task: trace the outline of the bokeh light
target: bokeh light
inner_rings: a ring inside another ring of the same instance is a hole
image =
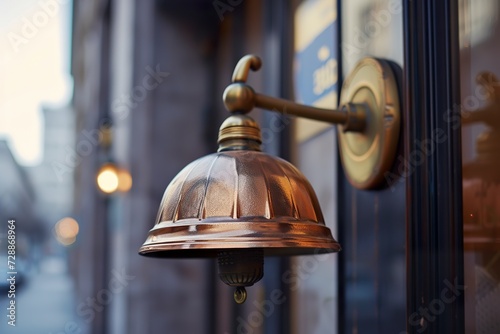
[[[97,184],[99,188],[102,192],[110,194],[118,190],[119,186],[119,177],[117,168],[112,164],[109,163],[102,166],[99,171],[97,177]]]
[[[56,237],[58,242],[65,246],[68,246],[74,243],[79,232],[79,225],[77,221],[73,218],[69,217],[65,217],[57,222],[54,229]]]
[[[102,165],[97,174],[97,184],[99,189],[103,192],[107,194],[111,194],[117,191],[122,192],[127,192],[131,189],[132,185],[132,178],[128,170],[119,167],[113,163],[107,163]]]
[[[121,192],[127,192],[131,189],[132,185],[132,178],[130,174],[127,169],[120,168],[118,171],[118,176],[119,180],[118,189]]]

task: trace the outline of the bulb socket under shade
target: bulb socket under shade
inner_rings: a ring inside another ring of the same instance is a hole
[[[245,302],[247,295],[245,287],[251,286],[261,280],[264,274],[263,265],[264,267],[264,254],[263,249],[259,248],[255,249],[237,249],[220,251],[217,256],[218,262],[219,277],[221,281],[230,286],[235,287],[234,298],[236,302],[240,304]]]
[[[219,277],[227,285],[236,287],[243,286],[251,286],[260,280],[263,276],[263,272],[264,256],[263,249],[258,248],[256,249],[246,249],[240,250],[236,249],[219,251],[217,257],[218,261]]]

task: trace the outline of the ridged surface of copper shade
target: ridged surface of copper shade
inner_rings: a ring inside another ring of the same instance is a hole
[[[230,249],[264,248],[264,255],[293,255],[310,254],[340,251],[340,246],[332,236],[330,230],[325,224],[317,198],[311,186],[304,176],[292,165],[284,160],[258,151],[240,150],[234,150],[216,153],[200,158],[187,166],[175,177],[166,190],[161,203],[156,221],[139,253],[143,255],[165,257],[208,257],[217,256],[218,251]]]

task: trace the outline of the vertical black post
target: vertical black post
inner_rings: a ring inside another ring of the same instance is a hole
[[[345,290],[347,286],[346,273],[346,267],[347,263],[344,249],[338,255],[338,280],[337,284],[338,298],[337,308],[338,316],[338,333],[347,333],[348,330],[346,324],[346,307],[347,303]],[[341,209],[347,207],[347,202],[351,197],[350,193],[351,189],[348,187],[343,185],[346,179],[341,160],[337,153],[337,182],[339,186],[338,193],[338,220],[337,233],[339,242],[343,236],[346,235],[346,224],[342,223],[348,219],[345,210]],[[336,0],[337,18],[337,34],[336,38],[338,42],[337,55],[338,78],[337,93],[339,97],[343,83],[344,77],[343,72],[342,33],[343,29],[343,15],[341,15],[343,7],[342,0]]]
[[[405,60],[404,77],[405,161],[400,163],[398,170],[406,178],[407,192],[407,333],[464,333],[463,249],[460,102],[459,54],[458,41],[458,6],[456,0],[433,1],[429,0],[416,1],[404,0],[404,34]]]
[[[101,58],[101,63],[100,90],[99,121],[96,127],[100,132],[105,131],[107,136],[112,136],[112,116],[110,112],[110,50],[111,28],[111,1],[109,1],[104,9],[102,25]],[[96,235],[97,247],[102,254],[96,253],[95,258],[95,262],[98,267],[98,277],[95,291],[97,296],[103,291],[108,288],[110,278],[111,264],[111,251],[110,224],[111,220],[110,205],[111,198],[106,194],[98,194],[101,196],[96,196],[96,205],[99,209],[96,219],[103,224],[99,228],[100,235]],[[108,333],[110,330],[110,305],[103,305],[101,314],[96,316],[97,321],[94,333]],[[101,143],[100,152],[100,158],[97,162],[96,171],[100,168],[101,164],[105,162],[111,161],[112,154],[111,149],[112,142]],[[95,193],[100,193],[97,189]]]

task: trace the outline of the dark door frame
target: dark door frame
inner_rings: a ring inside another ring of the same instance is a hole
[[[408,166],[401,166],[406,178],[407,200],[407,333],[464,333],[464,286],[461,151],[459,51],[458,40],[458,4],[456,0],[421,0],[417,1],[403,0],[404,38],[404,67],[403,92],[405,160]]]

